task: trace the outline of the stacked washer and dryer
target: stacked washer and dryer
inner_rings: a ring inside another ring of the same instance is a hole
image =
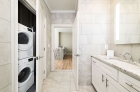
[[[34,83],[34,60],[33,56],[34,46],[33,41],[34,43],[34,33],[32,28],[29,28],[21,24],[19,24],[18,35],[18,61],[19,59],[18,66],[18,70],[19,68],[18,73],[18,92],[26,92]]]

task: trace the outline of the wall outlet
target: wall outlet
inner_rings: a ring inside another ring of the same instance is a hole
[[[108,44],[105,44],[105,49],[108,49]]]

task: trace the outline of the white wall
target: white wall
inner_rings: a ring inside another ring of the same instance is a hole
[[[68,54],[72,54],[72,33],[64,32],[60,32],[59,35],[59,45],[65,47],[66,49],[66,53]]]

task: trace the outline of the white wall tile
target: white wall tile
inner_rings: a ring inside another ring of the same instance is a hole
[[[0,0],[0,18],[2,18],[6,20],[10,21],[10,0]]]
[[[79,43],[82,44],[91,44],[92,40],[91,42],[91,35],[80,35],[80,37],[79,41],[80,39]]]
[[[68,18],[68,14],[66,13],[56,13],[55,16],[56,14],[56,19],[64,19]]]
[[[63,19],[62,22],[64,24],[73,24],[74,23],[74,19]]]
[[[93,9],[92,11],[93,7],[93,4],[81,4],[81,12],[84,13],[92,13]]]
[[[110,36],[108,35],[92,35],[92,44],[110,44]]]
[[[93,4],[92,9],[92,13],[103,13],[103,4]]]
[[[80,14],[80,23],[83,24],[87,24],[85,23],[89,24],[92,23],[92,15],[90,14]]]
[[[0,42],[11,42],[11,35],[10,32],[11,34],[10,29],[10,22],[2,19],[0,17],[0,26],[1,24],[0,31]]]
[[[1,52],[0,55],[0,61],[1,59],[0,65],[2,65],[10,63],[11,59],[11,54],[10,56],[11,51],[10,53],[11,49],[10,43],[0,43],[0,49],[1,47],[0,52]]]
[[[62,24],[62,19],[52,19],[52,24]]]
[[[96,14],[95,17],[96,23],[110,23],[110,14]]]
[[[76,16],[75,13],[68,13],[68,18],[71,19],[75,19]]]
[[[139,55],[140,51],[140,45],[132,45],[132,53],[133,59],[138,61],[140,58],[140,53]]]
[[[9,85],[7,86],[2,89],[0,89],[0,92],[12,92],[12,87],[13,86]]]
[[[103,4],[103,13],[110,13],[110,4]]]

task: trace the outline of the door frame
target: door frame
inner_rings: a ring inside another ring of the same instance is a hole
[[[51,43],[52,46],[51,51],[51,71],[73,71],[73,64],[72,65],[72,70],[54,70],[54,54],[53,50],[55,49],[55,37],[54,39],[55,33],[55,27],[66,27],[64,28],[71,27],[72,28],[73,26],[73,24],[52,24],[51,27],[51,40],[52,38]],[[72,34],[73,34],[73,30],[72,30]],[[73,40],[73,35],[72,37]],[[71,62],[73,63],[73,61]],[[73,42],[72,43],[73,45]]]
[[[12,69],[11,67],[12,80],[11,78],[12,82],[11,80],[12,88],[12,92],[18,92],[18,0],[15,0],[11,1],[11,18],[10,16],[11,20],[11,65]]]
[[[46,33],[47,29],[46,31],[47,27],[47,22],[46,21],[47,19],[43,13],[43,17],[46,19],[44,20],[45,24],[44,22],[45,30],[44,36],[45,40],[44,38],[45,46],[44,45],[45,49],[44,53],[45,53],[44,55],[45,57],[44,61],[45,65],[44,63],[45,67],[44,65],[45,73],[44,80],[47,76],[47,45],[46,47],[47,41],[46,43],[47,39],[46,35],[47,37],[47,31]]]

